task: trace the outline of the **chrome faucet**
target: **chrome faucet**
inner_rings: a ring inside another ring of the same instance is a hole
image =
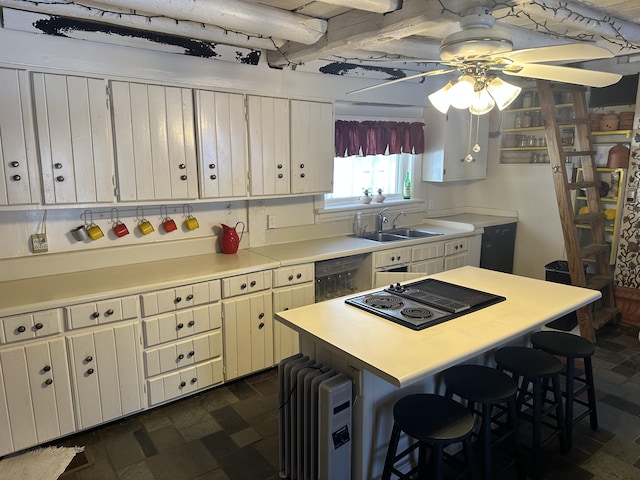
[[[396,222],[401,215],[404,216],[406,216],[406,214],[404,211],[400,211],[395,217],[392,222],[392,230],[395,230],[396,228]]]
[[[384,223],[388,223],[388,221],[387,217],[382,214],[390,207],[387,207],[382,209],[377,213],[376,220],[376,230],[378,233],[382,232],[383,226]]]

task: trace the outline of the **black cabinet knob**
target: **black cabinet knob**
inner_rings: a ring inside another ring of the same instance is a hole
[[[19,181],[21,180],[21,176],[19,175],[13,175],[12,178],[14,181]]]
[[[259,319],[263,319],[264,317],[264,313],[260,313],[258,316]]]
[[[297,279],[301,279],[302,278],[302,274],[300,273],[299,272],[296,276]]]
[[[51,366],[47,365],[43,367],[43,369],[46,373],[47,372],[51,371]]]
[[[17,329],[18,332],[20,333],[24,333],[26,331],[26,327],[24,326],[19,326]]]
[[[180,297],[176,297],[174,301],[175,304],[176,302],[176,304],[181,302],[182,300],[182,298]]]
[[[87,371],[88,376],[89,375],[92,375],[94,373],[94,369],[93,368],[89,368]]]
[[[189,301],[193,300],[194,297],[193,294],[189,294],[186,298],[187,301]]]
[[[110,316],[114,314],[114,310],[113,309],[109,309],[105,312],[105,316]]]
[[[277,168],[280,169],[284,168],[283,167],[283,165],[281,164],[277,164]]]
[[[187,180],[188,176],[187,178],[187,175],[181,175],[180,179],[184,181]]]
[[[47,385],[51,385],[53,382],[54,381],[50,378],[46,380],[45,379],[45,384]]]
[[[91,314],[91,318],[95,319],[99,318],[100,314],[99,312],[94,312]]]
[[[10,161],[10,166],[15,168],[19,166],[19,162],[17,161],[12,161],[11,163]]]
[[[256,285],[256,281],[251,281],[250,283],[250,287],[255,287]]]
[[[180,164],[179,167],[179,169],[186,169],[186,165],[184,164]]]
[[[392,256],[391,259],[392,262],[395,261],[395,256]]]
[[[195,377],[193,377],[190,382],[192,384],[198,383],[197,382],[197,378]]]
[[[214,164],[210,164],[208,165],[209,169],[215,169],[216,167],[216,165]]]
[[[64,180],[64,176],[60,175],[61,176],[57,176],[56,179],[59,182],[63,182]]]
[[[288,280],[291,281],[295,278],[294,277],[293,275],[289,275]]]
[[[193,320],[192,320],[188,322],[188,327],[193,327],[195,325],[195,321]]]
[[[85,362],[89,363],[89,362],[93,361],[93,357],[92,356],[88,356],[85,358]]]
[[[183,359],[184,359],[184,354],[179,354],[177,358],[178,360],[179,361]]]
[[[186,386],[186,382],[182,381],[179,386],[180,388],[184,388]]]
[[[279,179],[283,178],[283,174],[279,173],[281,174],[278,174],[278,177]]]
[[[194,356],[195,354],[195,352],[194,351],[190,351],[188,354],[189,359],[190,358]]]
[[[178,325],[177,323],[177,328],[178,330],[182,329],[184,325],[182,324],[184,323],[179,323]]]
[[[212,180],[216,180],[217,178],[217,176],[215,175],[211,175],[210,178]]]
[[[305,178],[305,174],[303,172],[300,176],[300,178]]]
[[[264,323],[260,323],[258,327],[260,329],[264,328],[265,323],[264,325]]]
[[[302,162],[302,164],[300,164],[300,168],[303,169],[301,168],[305,168],[305,166]]]
[[[55,163],[54,166],[55,169],[60,169],[62,168],[62,164],[60,163]]]
[[[36,323],[35,326],[36,330],[40,330],[45,326],[41,323]]]
[[[247,288],[247,284],[246,283],[242,283],[244,284],[241,284],[240,289],[243,290]]]

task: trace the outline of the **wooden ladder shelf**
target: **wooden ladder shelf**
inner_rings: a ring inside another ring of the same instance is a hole
[[[595,331],[607,322],[617,318],[618,310],[615,304],[613,277],[610,270],[609,259],[609,247],[605,240],[604,215],[601,208],[599,189],[600,182],[597,175],[584,87],[565,85],[552,85],[547,80],[536,80],[554,184],[572,285],[599,290],[602,294],[602,299],[594,304],[578,309],[577,316],[581,336],[595,343]],[[575,117],[570,121],[575,127],[573,150],[567,151],[562,141],[554,96],[558,92],[571,94]],[[572,199],[572,192],[583,190],[587,200],[588,213],[575,214]],[[567,171],[567,165],[572,165],[575,158],[579,158],[582,170],[582,178],[578,181],[570,181]],[[581,245],[578,233],[578,225],[589,225],[591,233],[591,244]],[[585,274],[584,263],[586,259],[594,260],[595,274]]]

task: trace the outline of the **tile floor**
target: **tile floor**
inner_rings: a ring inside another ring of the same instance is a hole
[[[278,478],[277,385],[277,370],[272,369],[163,407],[66,439],[58,444],[71,445],[85,445],[95,462],[90,466],[63,475],[62,480],[161,480],[265,480]],[[623,325],[607,325],[598,332],[597,347],[594,362],[600,428],[597,432],[590,431],[588,418],[575,427],[572,451],[566,457],[556,453],[557,441],[548,445],[543,470],[545,479],[581,480],[586,479],[609,480],[636,480],[640,478],[640,345],[637,328]]]

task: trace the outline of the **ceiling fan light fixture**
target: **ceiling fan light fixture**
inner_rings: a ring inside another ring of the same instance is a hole
[[[472,102],[469,108],[470,112],[475,115],[482,115],[487,113],[491,111],[495,105],[495,101],[494,100],[486,89],[487,88],[482,88],[474,92],[474,97]]]
[[[446,115],[451,104],[450,100],[450,96],[449,92],[454,82],[450,81],[445,86],[438,90],[428,95],[428,99],[437,110]]]
[[[447,61],[462,59],[484,58],[512,51],[513,49],[513,43],[510,35],[503,30],[496,27],[491,29],[485,28],[470,28],[453,33],[443,39],[440,46],[440,56],[442,60]]]
[[[521,92],[521,87],[508,83],[497,77],[495,77],[487,83],[486,89],[495,102],[499,110],[503,110],[513,102]]]
[[[449,90],[448,94],[450,103],[454,108],[465,109],[469,107],[474,99],[475,87],[475,79],[469,75],[462,75],[452,86]]]

